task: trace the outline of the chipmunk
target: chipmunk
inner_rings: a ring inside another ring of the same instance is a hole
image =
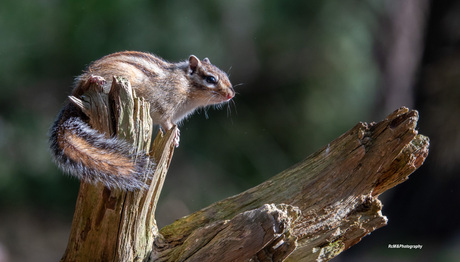
[[[176,63],[170,63],[152,54],[132,51],[125,51],[108,55],[91,63],[84,73],[76,78],[76,82],[71,95],[80,99],[83,93],[83,85],[95,76],[100,76],[107,80],[104,85],[111,86],[111,80],[114,75],[126,77],[130,82],[138,97],[144,97],[151,105],[150,114],[154,124],[160,125],[163,130],[169,130],[179,123],[198,108],[230,101],[235,96],[235,92],[225,72],[213,65],[208,58],[200,60],[192,54],[187,61]],[[88,117],[74,104],[67,102],[61,111],[50,130],[50,147],[52,156],[59,167],[64,171],[80,179],[93,183],[101,182],[109,188],[118,188],[131,191],[148,188],[143,179],[146,173],[150,178],[153,174],[155,168],[147,168],[149,157],[143,153],[130,153],[135,151],[126,141],[100,133],[90,126]]]

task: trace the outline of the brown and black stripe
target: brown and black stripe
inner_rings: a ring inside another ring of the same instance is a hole
[[[84,121],[84,118],[72,104],[68,104],[61,112],[50,131],[51,152],[54,159],[58,166],[66,172],[82,180],[93,183],[101,182],[106,186],[110,188],[120,188],[130,190],[148,187],[145,183],[146,178],[151,176],[154,169],[150,162],[149,157],[142,153],[132,153],[134,150],[132,146],[126,142],[115,138],[108,138],[104,135],[93,129]]]

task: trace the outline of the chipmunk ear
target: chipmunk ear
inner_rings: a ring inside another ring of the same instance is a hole
[[[203,59],[203,62],[211,64],[211,63],[209,59],[209,57],[208,59],[207,57]]]
[[[189,69],[191,74],[193,74],[201,64],[200,60],[197,57],[193,55],[192,54],[189,58]]]

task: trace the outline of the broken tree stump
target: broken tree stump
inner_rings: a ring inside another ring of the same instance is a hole
[[[104,90],[101,84],[106,80],[88,82],[85,86],[87,90],[81,98],[69,97],[70,101],[81,109],[89,118],[92,127],[109,136],[115,134],[119,137],[131,142],[139,150],[143,150],[150,153],[156,164],[156,170],[148,190],[129,192],[105,188],[102,184],[95,185],[84,182],[81,183],[67,248],[61,261],[140,261],[149,255],[153,246],[154,239],[158,234],[158,230],[154,216],[155,209],[172,156],[174,148],[173,142],[175,127],[164,135],[159,132],[150,150],[153,129],[149,111],[150,105],[141,98],[137,98],[128,81],[120,77],[113,77],[111,90]]]
[[[67,249],[61,261],[285,261],[327,261],[360,241],[362,237],[387,224],[387,218],[381,214],[382,204],[377,197],[383,192],[406,180],[410,174],[422,165],[428,153],[429,140],[415,130],[418,119],[418,112],[401,107],[379,123],[360,123],[350,130],[308,158],[259,185],[246,191],[213,204],[201,210],[180,219],[160,230],[156,226],[154,214],[158,199],[173,152],[173,130],[164,136],[158,135],[153,145],[152,155],[157,163],[157,170],[148,190],[136,192],[112,191],[100,186],[81,183],[74,219]],[[122,95],[113,90],[111,94],[96,86],[94,94],[85,94],[86,102],[72,97],[71,102],[86,110],[92,125],[102,131],[117,130],[116,134],[138,145],[139,150],[149,151],[149,136],[153,130],[148,118],[148,107],[129,87],[129,82],[114,79],[111,87],[116,91],[119,84],[128,96]],[[109,113],[93,113],[87,108],[102,108]],[[102,128],[95,122],[110,126]],[[118,101],[117,106],[113,106],[113,101]]]

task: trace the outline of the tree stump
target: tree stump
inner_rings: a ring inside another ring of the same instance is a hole
[[[155,222],[155,209],[174,149],[173,141],[175,129],[163,135],[160,131],[153,144],[151,155],[157,164],[155,174],[148,190],[133,192],[106,189],[101,185],[81,184],[68,247],[61,261],[300,261],[327,261],[359,242],[362,237],[387,224],[387,218],[381,214],[382,204],[378,198],[381,193],[407,180],[409,175],[422,165],[428,154],[429,140],[415,130],[418,119],[418,112],[401,107],[379,123],[359,123],[353,128],[301,162],[275,176],[269,180],[251,189],[213,204],[201,210],[182,218],[159,230]],[[148,112],[149,104],[137,97],[126,80],[114,77],[111,91],[104,90],[96,83],[88,83],[88,89],[83,98],[71,98],[89,117],[93,127],[107,134],[115,134],[132,142],[138,149],[148,152],[153,128]]]

